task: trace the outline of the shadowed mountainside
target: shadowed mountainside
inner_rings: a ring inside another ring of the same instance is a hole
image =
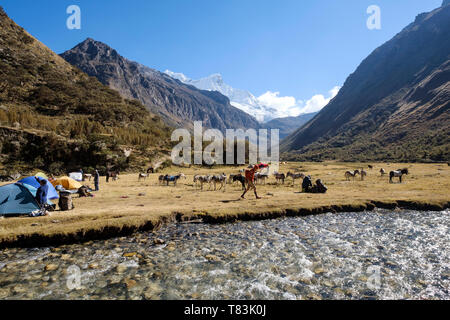
[[[262,127],[269,129],[280,129],[280,139],[283,139],[296,130],[304,125],[318,114],[318,111],[313,113],[303,114],[296,117],[275,118],[266,123],[262,124]]]
[[[87,75],[71,65],[29,34],[8,17],[2,8],[0,14],[0,139],[0,162],[14,167],[21,166],[35,168],[48,169],[51,163],[54,173],[71,166],[81,166],[88,167],[125,164],[123,148],[139,145],[143,148],[166,148],[170,146],[169,129],[158,116],[149,112],[139,101],[122,98],[119,93],[103,85],[96,79]]]
[[[450,160],[449,120],[450,88],[450,6],[444,2],[444,6],[431,12],[418,15],[415,21],[389,41],[377,49],[363,61],[354,73],[349,76],[339,93],[313,120],[292,134],[283,141],[280,149],[287,159],[301,159],[320,160],[329,159],[352,160],[363,160],[446,161]]]

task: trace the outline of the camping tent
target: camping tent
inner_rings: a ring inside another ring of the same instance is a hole
[[[37,188],[36,188],[32,186],[27,184],[23,184],[23,186],[27,188],[33,196],[35,199],[37,192]],[[53,201],[52,203],[50,199],[47,199],[47,204],[51,206],[55,205],[53,203]],[[17,183],[20,184],[22,183]],[[51,185],[50,183],[49,186]]]
[[[21,184],[9,184],[0,187],[0,215],[31,214],[40,211],[40,207],[29,190],[25,186]]]
[[[20,183],[29,185],[37,189],[40,186],[36,178],[40,181],[42,180],[46,180],[47,181],[48,189],[48,199],[54,200],[59,198],[58,192],[57,192],[52,184],[47,180],[40,177],[31,176],[18,181]]]
[[[82,181],[83,180],[83,176],[81,172],[73,172],[69,174],[69,177],[74,180],[78,181]]]
[[[40,177],[45,179],[48,180],[48,176],[44,173],[43,172],[39,172],[35,174],[36,177]]]
[[[53,180],[50,182],[54,185],[53,186],[61,185],[67,190],[78,190],[78,189],[83,186],[78,182],[73,179],[70,178],[66,176],[64,177],[58,178],[54,180]]]

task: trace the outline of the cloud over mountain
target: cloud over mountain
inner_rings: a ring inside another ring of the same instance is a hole
[[[267,122],[276,118],[295,117],[301,114],[317,112],[327,105],[330,100],[336,96],[340,88],[337,86],[330,90],[327,96],[320,94],[315,95],[306,101],[298,100],[292,96],[280,96],[280,92],[273,91],[269,91],[257,97],[248,91],[234,88],[224,82],[221,74],[213,74],[207,77],[196,80],[191,79],[182,73],[178,73],[166,70],[165,73],[174,78],[203,90],[218,91],[229,98],[232,105],[252,115],[260,122]]]

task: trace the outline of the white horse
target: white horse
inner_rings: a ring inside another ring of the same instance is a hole
[[[349,181],[351,176],[353,179],[354,180],[357,174],[360,174],[359,170],[354,170],[356,171],[346,171],[345,176],[348,182]]]
[[[255,173],[254,180],[255,178],[255,183],[262,183],[263,181],[264,185],[266,184],[266,180],[270,177],[266,174],[260,173]]]
[[[148,174],[143,173],[139,173],[138,180],[139,181],[143,180],[145,181],[148,176]]]
[[[204,175],[195,175],[193,180],[196,188],[200,185],[200,190],[203,190],[203,185],[206,183],[210,183],[211,181],[212,176]]]
[[[223,192],[225,192],[226,185],[227,179],[227,177],[225,173],[220,174],[222,175],[216,175],[212,176],[211,181],[214,185],[214,191],[216,191],[217,189],[216,187],[217,183],[220,183],[221,185],[219,189],[218,190],[221,190],[223,187]]]
[[[387,173],[386,172],[382,167],[380,170],[380,175],[383,176]]]

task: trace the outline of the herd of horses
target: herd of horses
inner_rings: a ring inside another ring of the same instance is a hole
[[[227,183],[228,184],[240,183],[243,190],[245,190],[246,180],[243,174],[245,170],[241,169],[238,174],[230,174],[228,177],[225,173],[210,175],[194,175],[193,179],[193,183],[196,189],[204,190],[204,185],[208,185],[208,190],[221,191],[225,192]],[[296,173],[288,172],[287,174],[275,172],[273,175],[276,181],[276,184],[285,184],[286,179],[291,178],[294,186],[297,179],[301,181],[307,176],[303,173]],[[175,187],[178,181],[182,178],[186,179],[186,175],[182,173],[175,175],[167,174],[158,176],[159,185],[164,185],[169,186],[171,182]],[[367,171],[361,168],[353,171],[345,171],[345,178],[347,181],[354,180],[359,175],[362,182],[367,175]],[[408,175],[408,169],[405,168],[389,172],[389,183],[394,183],[393,178],[398,178],[401,184],[403,175]],[[254,177],[255,180],[255,184],[263,184],[265,185],[270,176],[268,173],[263,173],[257,172]],[[138,177],[138,181],[146,180],[153,171],[151,167],[146,173],[139,173]],[[381,177],[386,176],[386,171],[382,168],[379,170]],[[368,165],[369,170],[373,170],[373,165]]]
[[[408,175],[409,173],[408,168],[403,168],[405,169],[401,169],[390,171],[389,174],[389,183],[394,183],[393,178],[398,178],[400,183],[402,183],[402,179],[403,175]],[[354,181],[356,177],[356,176],[359,175],[362,182],[367,175],[367,172],[363,169],[360,170],[348,171],[345,172],[345,177],[348,182],[352,177]],[[386,176],[386,172],[382,167],[379,172],[382,178],[385,174]],[[372,164],[367,167],[371,170],[373,169],[373,168]]]

